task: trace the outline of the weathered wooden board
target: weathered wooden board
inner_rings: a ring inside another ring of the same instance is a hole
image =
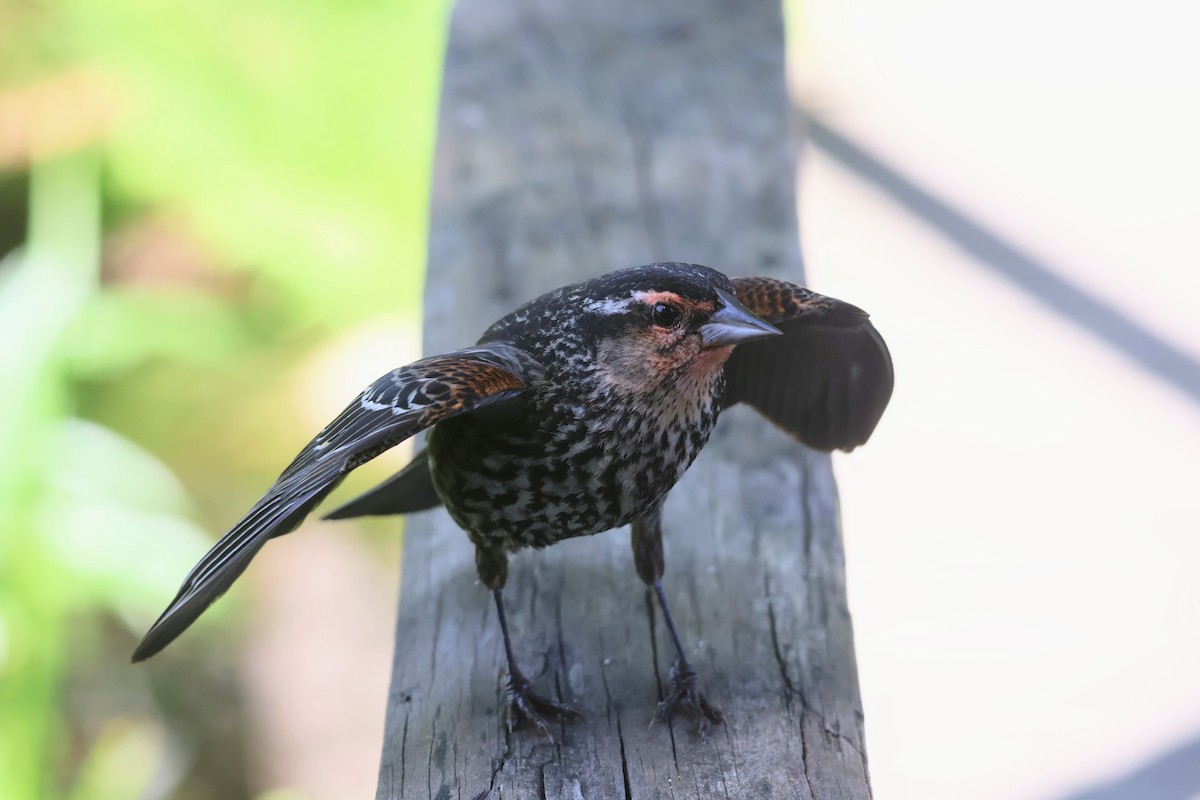
[[[504,661],[500,633],[488,593],[476,582],[473,547],[440,509],[408,519],[394,671],[378,797],[590,798],[725,797],[865,798],[870,797],[835,489],[828,458],[806,451],[742,408],[724,416],[712,442],[667,502],[667,595],[709,697],[726,712],[727,722],[701,743],[685,721],[648,728],[673,656],[668,636],[634,570],[626,529],[515,556],[505,592],[519,658],[537,687],[577,704],[590,719],[559,728],[553,743],[523,730],[511,735],[503,727]],[[608,0],[461,0],[455,12],[447,57],[435,176],[427,300],[426,351],[439,352],[472,342],[490,321],[545,290],[616,268],[659,260],[695,261],[735,274],[776,274],[800,280],[780,8],[769,0]]]

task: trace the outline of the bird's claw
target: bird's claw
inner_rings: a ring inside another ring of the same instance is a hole
[[[720,724],[723,720],[723,713],[710,703],[699,688],[699,679],[697,673],[688,665],[677,661],[671,671],[671,692],[659,703],[651,721],[651,726],[659,722],[669,720],[674,713],[683,709],[696,719],[696,731],[702,740],[706,738],[712,724]]]
[[[555,717],[563,721],[576,718],[583,718],[583,714],[571,706],[551,700],[533,692],[531,684],[525,676],[519,672],[509,674],[507,691],[509,702],[509,711],[507,717],[507,726],[510,733],[523,721],[528,722],[542,735],[553,741],[553,737],[547,724],[545,717]]]

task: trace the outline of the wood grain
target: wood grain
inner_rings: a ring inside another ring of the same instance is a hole
[[[407,524],[396,651],[378,798],[870,798],[834,480],[828,458],[801,448],[743,408],[724,415],[712,442],[667,501],[665,523],[668,598],[708,695],[728,719],[703,743],[685,720],[648,728],[672,659],[669,638],[634,570],[626,529],[515,556],[505,594],[519,658],[537,688],[575,703],[589,719],[557,729],[554,743],[524,731],[509,735],[503,727],[504,663],[500,634],[488,593],[475,579],[473,547],[441,510],[411,516]],[[761,0],[611,0],[605,4],[554,0],[460,0],[454,16],[447,57],[435,174],[427,295],[426,352],[437,353],[468,344],[493,320],[525,300],[563,283],[654,260],[694,261],[735,274],[768,274],[801,281],[779,5]]]

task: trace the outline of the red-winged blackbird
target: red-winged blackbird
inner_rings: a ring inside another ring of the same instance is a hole
[[[524,305],[489,327],[474,347],[416,361],[377,379],[305,447],[252,509],[203,557],[135,651],[134,661],[152,656],[176,638],[231,584],[268,539],[290,532],[353,469],[422,430],[429,429],[427,447],[398,475],[328,515],[332,518],[411,512],[443,505],[475,545],[479,578],[492,590],[504,638],[509,674],[509,727],[523,717],[548,735],[543,715],[571,716],[575,710],[533,693],[514,656],[502,599],[509,553],[630,524],[636,572],[657,594],[678,654],[671,693],[654,714],[656,719],[681,706],[696,715],[702,731],[722,717],[705,699],[686,657],[662,591],[663,562],[661,516],[663,499],[704,446],[722,408],[744,401],[803,442],[820,450],[852,449],[870,437],[892,393],[893,373],[888,349],[863,310],[772,278],[735,278],[696,264],[665,263],[627,269],[555,290]]]

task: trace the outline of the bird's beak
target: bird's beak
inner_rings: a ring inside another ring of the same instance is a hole
[[[733,295],[721,290],[716,291],[719,303],[717,309],[699,329],[701,336],[701,346],[706,349],[733,345],[781,334],[780,330],[756,316],[738,301]]]

